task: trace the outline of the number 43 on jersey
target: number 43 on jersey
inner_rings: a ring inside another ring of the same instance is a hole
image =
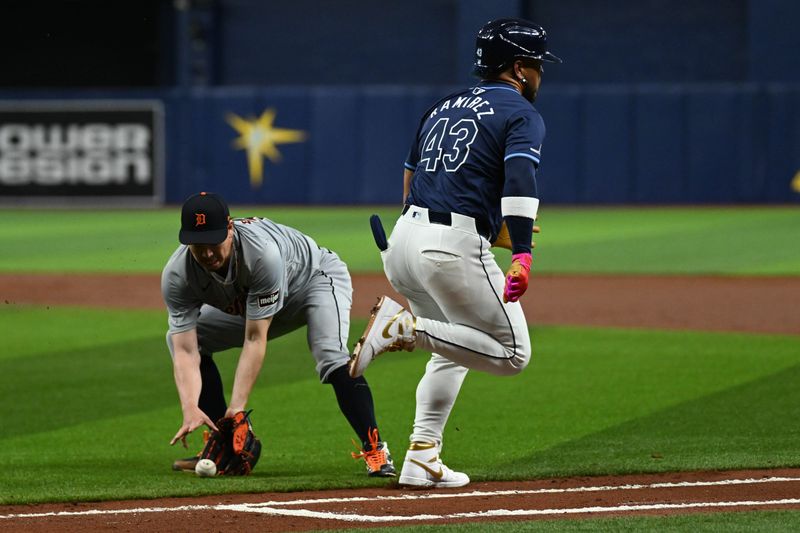
[[[429,172],[435,172],[441,161],[446,172],[456,172],[468,157],[471,144],[474,142],[478,129],[476,122],[472,119],[461,119],[451,125],[449,118],[442,117],[438,119],[426,136],[420,160],[425,166],[425,170]]]

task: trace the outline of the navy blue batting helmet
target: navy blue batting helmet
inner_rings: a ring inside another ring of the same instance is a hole
[[[534,23],[522,19],[506,18],[490,21],[479,30],[477,37],[473,73],[482,77],[503,71],[511,65],[513,61],[519,58],[525,58],[561,64],[562,60],[547,50],[546,33],[542,27]]]

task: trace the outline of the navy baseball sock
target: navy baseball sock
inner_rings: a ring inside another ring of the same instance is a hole
[[[345,365],[333,371],[328,377],[328,382],[333,386],[340,409],[362,442],[363,449],[369,451],[371,447],[368,436],[370,429],[377,428],[372,395],[368,384],[363,376],[353,379],[349,374],[348,367]]]
[[[227,406],[224,395],[222,381],[219,371],[212,357],[201,354],[200,370],[202,382],[202,386],[198,406],[215,423],[224,416],[227,409]]]

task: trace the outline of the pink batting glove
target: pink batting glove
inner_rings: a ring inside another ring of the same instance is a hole
[[[503,295],[503,299],[504,303],[515,302],[525,293],[528,287],[530,269],[532,262],[532,257],[530,253],[513,254],[511,265],[506,275],[506,280]]]

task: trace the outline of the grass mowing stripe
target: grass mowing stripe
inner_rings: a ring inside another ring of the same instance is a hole
[[[589,329],[585,328],[541,328],[534,331],[534,360],[522,375],[504,380],[501,387],[491,375],[470,373],[449,423],[448,457],[457,449],[466,463],[479,465],[489,449],[497,462],[470,475],[475,479],[520,479],[549,476],[713,468],[743,468],[751,466],[794,466],[800,462],[793,443],[800,435],[800,428],[790,421],[800,416],[800,395],[792,386],[800,377],[800,339],[793,337]],[[471,413],[480,410],[489,411],[477,427]]]
[[[0,352],[0,365],[4,359],[44,355],[72,350],[98,350],[107,349],[110,358],[114,354],[112,345],[122,342],[156,338],[160,336],[162,345],[166,346],[164,339],[166,324],[166,311],[107,310],[83,308],[22,305],[16,304],[12,306],[0,306],[0,320],[4,328],[3,342],[4,347]],[[47,365],[42,362],[42,371],[47,371]]]
[[[615,518],[596,518],[549,520],[519,520],[500,522],[461,523],[450,525],[421,525],[372,528],[354,528],[330,530],[323,530],[327,533],[360,533],[364,532],[379,533],[431,533],[436,532],[495,533],[544,532],[611,532],[628,531],[689,532],[739,532],[768,531],[777,533],[797,531],[797,527],[800,522],[800,511],[771,510],[765,511],[666,515],[662,516],[646,516]]]
[[[474,480],[536,478],[559,475],[759,466],[796,466],[800,396],[800,341],[797,337],[539,327],[534,332],[534,358],[530,367],[517,377],[503,378],[472,372],[467,379],[446,431],[445,461],[454,468],[463,468]],[[15,400],[1,407],[5,420],[13,420],[0,435],[5,453],[0,458],[2,503],[102,499],[383,485],[366,477],[361,464],[349,458],[351,430],[339,412],[331,387],[319,384],[303,330],[273,341],[250,403],[257,432],[265,441],[265,453],[253,477],[204,483],[168,470],[172,460],[188,452],[166,445],[180,423],[180,413],[163,336],[164,320],[160,313],[142,314],[142,328],[153,335],[108,345],[125,325],[123,312],[109,312],[107,324],[94,330],[98,350],[80,346],[1,361],[0,388]],[[398,464],[414,417],[414,392],[427,358],[421,353],[394,353],[378,359],[368,372],[382,435],[389,441]],[[234,350],[216,356],[229,391],[237,354]],[[52,345],[73,335],[69,328],[58,328],[59,314],[52,315]],[[356,320],[351,331],[360,333],[365,321]],[[200,447],[199,435],[193,436],[191,453]],[[29,319],[42,311],[28,310]]]
[[[558,213],[548,229],[543,218],[543,233],[539,236],[538,265],[542,271],[575,272],[682,273],[725,273],[796,274],[800,272],[800,253],[792,243],[800,240],[800,211],[787,209],[772,210],[750,209],[663,209],[633,209],[567,210]]]
[[[539,221],[544,233],[537,236],[536,267],[538,272],[653,273],[699,273],[789,275],[800,275],[800,249],[795,245],[800,239],[800,211],[790,207],[738,208],[569,208],[549,207],[544,209]],[[0,258],[0,272],[159,272],[177,244],[179,209],[174,207],[160,210],[126,210],[112,211],[70,210],[68,216],[57,210],[8,209],[0,211],[0,238],[16,253]],[[388,231],[398,214],[395,207],[324,208],[242,207],[233,206],[233,216],[264,216],[307,232],[320,244],[336,251],[348,264],[352,272],[379,272],[383,269],[368,226],[369,214],[380,213]],[[502,263],[508,262],[508,254],[502,249],[497,254]]]

